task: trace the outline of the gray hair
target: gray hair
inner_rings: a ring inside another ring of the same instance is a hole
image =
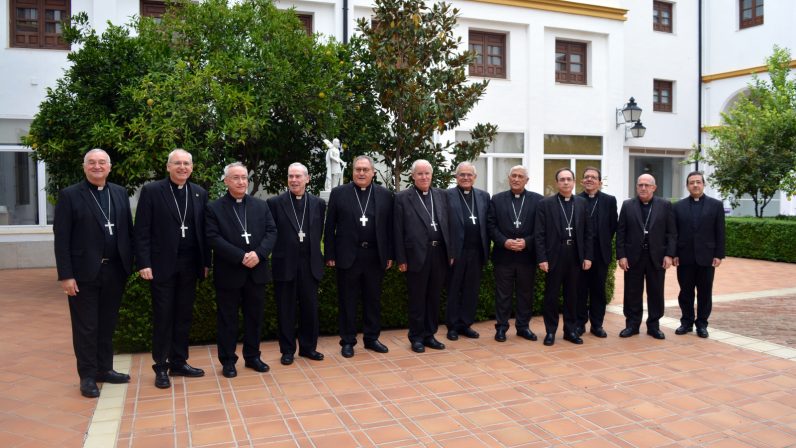
[[[516,165],[512,167],[511,167],[509,172],[509,176],[513,171],[517,170],[521,170],[527,179],[528,176],[529,178],[527,169],[522,165]]]
[[[464,162],[459,163],[456,168],[455,173],[457,176],[462,168],[468,168],[466,167],[472,168],[474,176],[475,175],[477,175],[477,170],[474,164],[468,161],[464,161]]]
[[[224,167],[223,171],[223,175],[221,179],[223,180],[227,177],[228,173],[231,168],[239,167],[243,168],[246,172],[248,177],[248,171],[247,167],[241,162],[237,161],[229,164]]]
[[[641,177],[644,176],[649,176],[651,180],[651,185],[655,186],[656,185],[656,181],[655,177],[650,174],[646,173],[642,174],[637,178],[637,184],[639,180],[640,182]]]
[[[89,156],[94,153],[100,153],[104,154],[108,164],[111,165],[111,161],[110,157],[106,151],[102,149],[98,148],[96,148],[89,150],[84,156],[84,162],[83,160],[84,166],[87,162]]]
[[[308,170],[306,166],[303,164],[298,162],[294,162],[288,166],[288,171],[292,168],[298,168],[302,170],[306,176],[309,176]]]
[[[371,166],[371,168],[375,169],[375,162],[373,158],[369,156],[365,155],[359,155],[361,156],[357,156],[353,161],[353,164],[356,164],[356,162],[362,159],[368,160]]]
[[[422,159],[416,159],[412,164],[410,170],[410,174],[414,174],[418,165],[422,164],[426,164],[431,168],[432,174],[433,172],[433,166],[428,160]]]
[[[171,163],[173,156],[179,153],[183,153],[187,155],[189,158],[192,165],[193,162],[192,155],[187,151],[181,148],[175,148],[174,150],[170,152],[167,159],[167,163]]]

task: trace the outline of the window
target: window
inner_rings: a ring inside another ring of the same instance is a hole
[[[524,155],[524,133],[499,132],[493,141],[473,163],[477,169],[476,187],[494,194],[509,189],[508,178],[510,168],[516,165],[523,165]],[[470,141],[470,133],[466,131],[456,131],[455,136],[457,142]]]
[[[62,21],[67,20],[70,14],[70,0],[10,0],[11,16],[11,46],[24,48],[69,49],[69,44],[62,38],[63,28]]]
[[[673,4],[661,1],[653,1],[653,30],[658,31],[672,33],[672,14]]]
[[[313,33],[313,16],[310,14],[297,14],[298,19],[299,19],[303,26],[307,35],[312,37]]]
[[[469,50],[475,54],[475,61],[469,67],[469,75],[473,76],[502,78],[506,78],[506,35],[504,34],[475,31],[469,31]]]
[[[544,135],[544,186],[543,195],[548,196],[558,192],[555,177],[556,171],[561,168],[570,168],[575,174],[578,186],[578,192],[582,188],[579,181],[585,168],[591,166],[602,170],[603,141],[601,137],[597,136],[555,135]]]
[[[1,150],[0,155],[0,192],[0,225],[32,225],[39,224],[39,203],[40,195],[38,194],[37,165],[30,156],[29,151],[19,150]]]
[[[653,103],[653,110],[660,112],[672,112],[673,90],[673,81],[654,80]]]
[[[587,43],[560,40],[556,40],[556,82],[561,83],[587,85],[587,67],[586,62],[587,52]]]
[[[764,16],[764,0],[739,0],[739,17],[740,21],[739,25],[741,29],[755,26],[763,24]]]
[[[165,13],[166,9],[165,1],[161,0],[140,0],[140,15],[143,17],[151,17],[156,19],[160,19]]]

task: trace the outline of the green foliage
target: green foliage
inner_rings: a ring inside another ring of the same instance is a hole
[[[796,263],[796,220],[791,217],[779,217],[775,218],[726,218],[726,252],[727,256]]]
[[[209,188],[219,179],[220,167],[236,159],[250,167],[253,189],[277,192],[284,188],[289,163],[300,161],[309,167],[312,176],[311,190],[318,191],[325,177],[322,139],[334,137],[340,130],[347,93],[340,87],[350,71],[346,48],[333,41],[322,43],[306,35],[293,10],[278,10],[270,0],[246,0],[230,4],[225,0],[210,0],[199,3],[184,1],[168,11],[159,24],[146,17],[129,25],[130,29],[111,25],[100,37],[89,27],[85,14],[78,15],[66,36],[82,47],[68,56],[72,65],[44,101],[24,142],[35,149],[34,157],[49,163],[48,190],[52,193],[81,178],[80,164],[84,151],[99,146],[109,151],[114,165],[109,179],[133,190],[147,181],[161,177],[168,152],[178,146],[193,153],[195,165],[193,180]]]
[[[773,54],[767,61],[771,81],[763,80],[756,76],[750,84],[748,95],[742,95],[732,109],[722,115],[725,124],[709,131],[716,145],[708,150],[708,161],[716,169],[711,177],[723,196],[727,197],[734,206],[738,205],[743,195],[750,195],[755,205],[755,216],[762,217],[764,209],[779,189],[790,195],[796,193],[796,114],[796,82],[791,78],[789,64],[791,59],[789,51],[775,46]]]
[[[470,52],[460,52],[461,38],[455,38],[453,32],[459,12],[448,3],[436,2],[430,5],[421,0],[375,0],[372,21],[361,19],[357,22],[360,33],[352,38],[350,44],[352,72],[346,83],[350,96],[349,110],[368,112],[364,114],[351,114],[354,118],[343,130],[344,137],[354,144],[355,151],[369,154],[390,168],[391,172],[382,179],[389,188],[400,189],[402,179],[413,161],[421,158],[429,160],[436,169],[434,180],[436,186],[447,187],[452,179],[451,169],[445,169],[451,154],[454,167],[458,162],[476,159],[494,137],[498,128],[490,124],[474,125],[470,142],[435,142],[435,134],[456,128],[484,94],[488,81],[468,82],[465,71],[475,56]]]
[[[122,303],[114,343],[115,348],[122,352],[150,351],[152,330],[151,301],[149,284],[136,275],[129,279]],[[405,275],[394,268],[387,271],[382,288],[382,329],[408,328],[408,305]],[[191,344],[214,343],[216,336],[216,312],[215,291],[210,278],[199,282],[190,337]],[[333,268],[326,268],[326,272],[319,286],[318,299],[320,330],[322,335],[338,335],[338,318],[337,279]],[[483,272],[475,321],[494,320],[494,281],[492,264],[488,263]],[[264,322],[262,335],[264,339],[277,339],[277,316],[272,284],[266,287]],[[537,269],[533,314],[541,314],[545,274]],[[609,266],[606,290],[609,301],[613,297],[615,261]],[[446,304],[444,295],[440,308],[440,321],[443,326]]]

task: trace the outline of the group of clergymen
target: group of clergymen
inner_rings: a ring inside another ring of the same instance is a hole
[[[496,342],[506,342],[514,297],[516,335],[530,341],[538,340],[530,329],[536,268],[546,271],[543,309],[546,347],[554,344],[559,320],[559,297],[563,290],[563,339],[581,345],[587,321],[593,335],[604,339],[605,287],[615,234],[617,263],[624,272],[624,314],[627,322],[619,337],[638,335],[643,315],[642,292],[646,281],[648,312],[647,333],[657,339],[666,338],[658,325],[664,311],[664,270],[677,265],[682,315],[678,336],[696,329],[699,336],[706,338],[714,270],[724,257],[724,212],[722,202],[704,195],[704,175],[690,172],[686,181],[690,196],[674,204],[655,196],[655,178],[647,173],[638,178],[635,198],[625,201],[617,219],[616,198],[603,192],[600,169],[586,167],[581,176],[582,193],[574,195],[575,172],[564,167],[555,174],[557,193],[547,198],[525,189],[529,177],[524,166],[513,166],[508,174],[509,190],[492,196],[473,186],[477,176],[475,165],[464,161],[455,170],[456,187],[445,190],[432,187],[433,166],[419,159],[411,167],[412,186],[394,195],[374,182],[374,160],[364,155],[353,160],[352,182],[333,189],[327,203],[305,190],[310,178],[306,167],[298,162],[288,166],[288,191],[265,201],[248,195],[249,169],[237,161],[226,166],[222,175],[228,193],[209,204],[206,190],[189,181],[193,168],[192,154],[179,148],[169,153],[166,177],[141,188],[134,227],[126,189],[106,181],[112,165],[107,152],[94,148],[83,157],[86,180],[61,190],[55,212],[54,229],[58,277],[68,297],[81,394],[90,398],[100,395],[96,382],[125,383],[131,378],[114,370],[112,340],[125,283],[133,270],[150,283],[152,292],[154,383],[158,388],[170,388],[170,376],[201,377],[205,371],[187,364],[190,326],[197,281],[207,276],[212,263],[217,305],[217,349],[223,377],[236,377],[239,309],[243,316],[244,334],[242,352],[247,369],[268,372],[259,351],[266,283],[274,280],[281,364],[292,365],[298,342],[298,355],[319,362],[325,357],[316,350],[319,330],[317,292],[325,266],[334,267],[337,275],[341,356],[352,358],[357,340],[357,306],[361,303],[364,348],[384,354],[389,349],[379,341],[381,284],[385,273],[394,264],[407,276],[410,348],[417,353],[446,347],[436,339],[440,295],[447,286],[447,340],[480,337],[473,328],[483,268],[491,253],[495,280]]]

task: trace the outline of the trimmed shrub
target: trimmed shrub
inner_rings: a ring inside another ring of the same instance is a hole
[[[726,256],[796,263],[796,219],[788,217],[779,217],[775,218],[726,218]]]
[[[116,350],[122,352],[136,352],[151,351],[152,318],[150,289],[148,282],[135,275],[128,280],[121,308],[114,343]],[[382,289],[382,329],[408,328],[408,306],[405,276],[394,267],[386,273]],[[213,343],[216,338],[216,302],[212,278],[199,281],[190,336],[190,344]],[[318,299],[320,330],[321,335],[338,335],[338,307],[336,275],[333,268],[326,268],[326,272],[319,286]],[[476,321],[494,320],[494,281],[492,265],[488,262],[482,277]],[[262,339],[275,339],[277,334],[277,315],[272,284],[267,284]],[[533,311],[536,316],[541,313],[545,274],[537,269]],[[615,261],[609,266],[606,290],[609,302],[613,295]],[[443,293],[440,310],[440,323],[444,324],[446,298]]]

